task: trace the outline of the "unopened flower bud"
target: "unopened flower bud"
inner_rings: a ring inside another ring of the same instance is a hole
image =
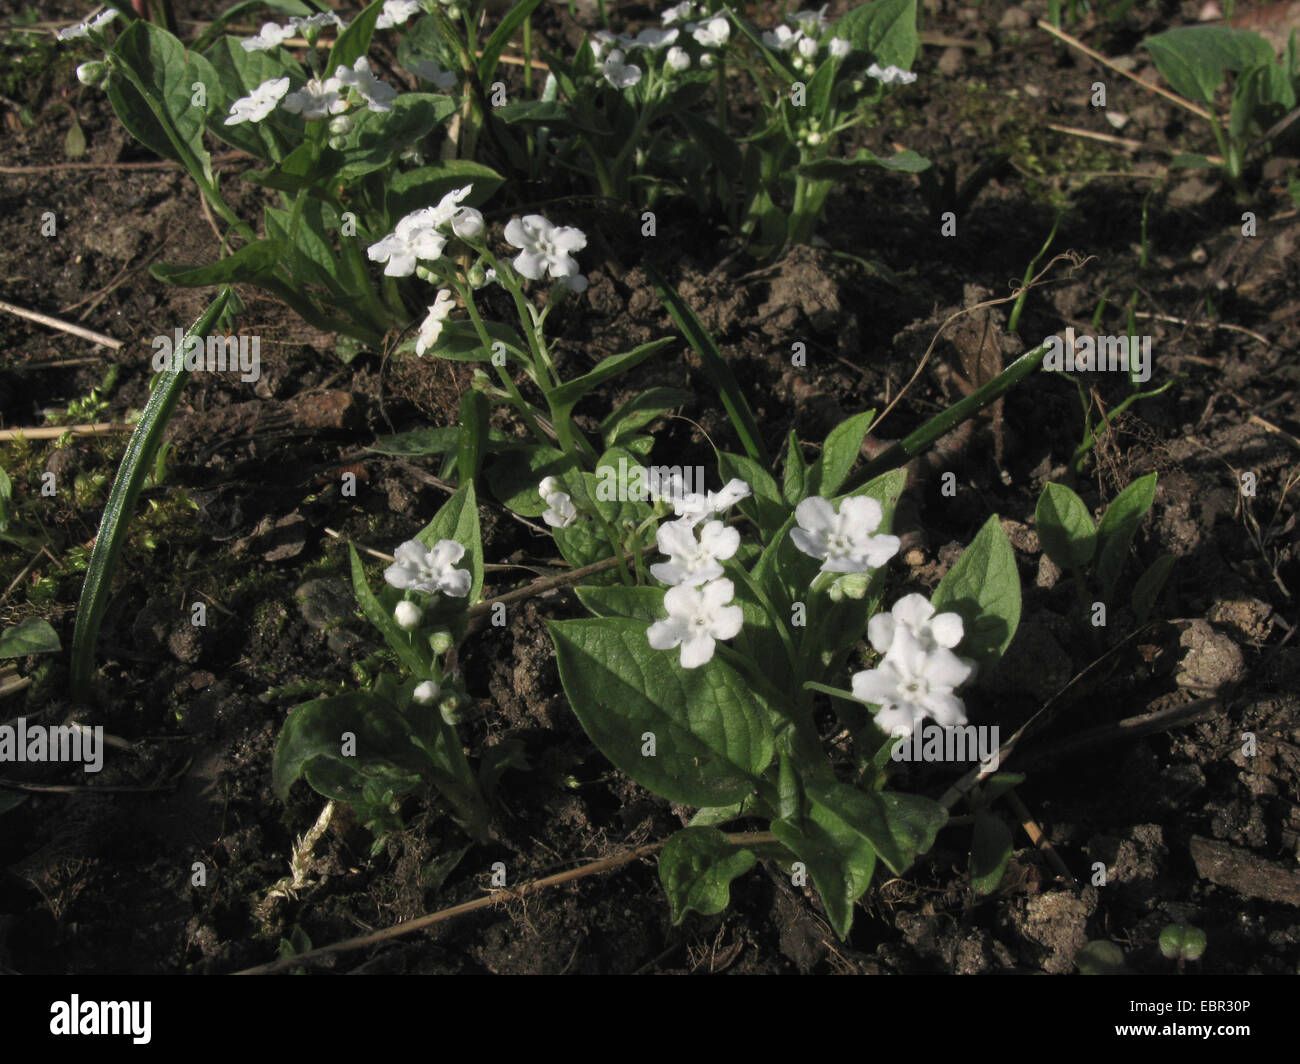
[[[355,125],[354,121],[348,114],[334,116],[329,123],[329,131],[333,134],[340,136],[344,136],[352,131]]]
[[[430,704],[437,700],[441,692],[439,686],[434,681],[426,680],[416,686],[412,696],[415,701],[424,705]]]
[[[451,649],[453,642],[450,632],[445,629],[439,629],[430,634],[428,641],[430,648],[436,655],[440,655],[444,654]]]
[[[94,87],[101,86],[106,79],[109,72],[109,67],[107,63],[102,61],[89,61],[78,66],[76,70],[76,76],[83,85]]]
[[[415,628],[419,623],[423,615],[423,610],[416,604],[406,599],[398,603],[394,612],[395,620],[400,627],[407,630]]]
[[[434,284],[439,283],[438,275],[428,267],[421,265],[417,265],[415,271],[416,276],[425,281]]]
[[[480,236],[484,229],[484,220],[482,215],[478,210],[471,207],[462,207],[454,214],[451,224],[452,229],[456,236],[468,241],[473,240]]]
[[[449,725],[458,725],[463,719],[460,699],[454,695],[450,695],[439,704],[439,711],[444,721]]]
[[[476,290],[483,287],[487,282],[486,272],[481,262],[477,262],[468,271],[466,276],[469,284]]]

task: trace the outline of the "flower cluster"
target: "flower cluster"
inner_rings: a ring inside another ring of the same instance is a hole
[[[334,12],[324,12],[307,16],[292,17],[285,25],[270,22],[264,23],[257,35],[240,41],[241,47],[248,52],[273,50],[300,33],[313,43],[323,28],[330,25],[341,31],[347,24]]]
[[[333,76],[325,79],[311,77],[298,91],[288,92],[290,81],[288,77],[267,80],[258,85],[250,95],[235,100],[224,124],[234,125],[250,121],[256,123],[264,120],[279,106],[285,111],[299,115],[306,120],[317,120],[341,115],[353,106],[363,104],[372,112],[391,112],[398,91],[372,74],[368,59],[362,55],[351,67],[338,65]]]
[[[793,67],[798,73],[811,74],[816,67],[819,53],[823,52],[836,59],[842,59],[848,56],[851,50],[850,41],[829,35],[830,24],[826,16],[827,5],[816,11],[805,10],[797,12],[790,20],[793,25],[780,25],[762,34],[762,40],[765,46],[774,51],[791,53]]]
[[[474,208],[459,205],[470,193],[473,186],[467,185],[446,194],[437,206],[422,208],[407,215],[399,221],[394,231],[366,249],[371,261],[387,263],[384,272],[387,276],[404,277],[415,273],[417,261],[433,261],[439,259],[452,235],[465,240],[474,240],[484,231],[483,215]]]
[[[851,678],[854,697],[880,707],[875,720],[880,729],[895,737],[908,737],[927,716],[943,727],[965,724],[964,704],[953,692],[974,673],[974,663],[959,658],[953,651],[963,637],[962,619],[955,613],[935,614],[935,607],[921,594],[911,594],[899,600],[889,614],[879,614],[868,623],[868,639],[882,658],[876,668],[858,672]]]
[[[559,480],[551,475],[541,481],[537,489],[547,508],[541,516],[548,526],[556,528],[569,527],[577,518],[577,511],[570,496],[561,490]]]
[[[589,42],[595,59],[602,64],[602,73],[608,83],[619,89],[631,87],[641,80],[644,72],[641,66],[628,61],[628,52],[639,50],[646,61],[654,61],[662,54],[662,70],[668,75],[689,69],[694,63],[707,67],[716,63],[714,52],[725,46],[730,37],[731,23],[722,16],[707,17],[700,23],[685,21],[694,15],[697,5],[684,3],[664,13],[663,18],[665,25],[680,21],[686,24],[665,29],[645,28],[635,35],[616,35],[604,30],[594,32]]]

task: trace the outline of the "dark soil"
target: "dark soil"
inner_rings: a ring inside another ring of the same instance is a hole
[[[1210,177],[1164,170],[1165,146],[1211,150],[1209,133],[1171,106],[1033,29],[1044,4],[928,5],[925,32],[954,43],[925,47],[914,84],[861,141],[881,151],[896,140],[964,176],[997,151],[1008,160],[946,236],[912,177],[854,179],[832,196],[820,230],[829,246],[792,248],[763,268],[687,211],[661,210],[657,238],[642,241],[632,214],[561,200],[546,213],[589,232],[587,296],[566,305],[555,331],[565,375],[674,329],[644,270],[655,263],[703,318],[741,381],[773,450],[790,431],[817,441],[841,418],[898,396],[941,323],[957,309],[1011,292],[1064,209],[1052,252],[1074,251],[1028,299],[1017,335],[1004,334],[1009,302],[952,328],[882,430],[897,439],[1049,333],[1088,327],[1101,300],[1106,331],[1124,333],[1130,291],[1153,339],[1154,382],[1180,382],[1111,421],[1076,487],[1099,510],[1137,476],[1159,472],[1157,499],[1135,542],[1124,585],[1166,551],[1179,558],[1151,625],[1138,630],[1123,592],[1102,629],[1079,615],[1073,583],[1040,554],[1032,514],[1044,483],[1063,480],[1083,429],[1080,402],[1068,382],[1039,373],[913,470],[895,530],[906,537],[894,588],[931,589],[990,512],[999,513],[1016,548],[1025,594],[1020,630],[1001,666],[965,698],[972,721],[1012,730],[1052,703],[1006,769],[1026,773],[1012,866],[994,895],[975,897],[968,874],[971,828],[952,826],[905,877],[877,879],[845,944],[829,930],[815,893],[765,865],[735,883],[730,910],[673,927],[651,858],[326,960],[337,970],[379,972],[1070,972],[1086,940],[1116,941],[1135,971],[1169,971],[1155,944],[1166,923],[1192,923],[1209,935],[1202,971],[1294,973],[1300,960],[1300,647],[1296,643],[1300,300],[1300,224],[1277,161],[1248,175],[1246,202]],[[248,289],[242,327],[263,337],[264,378],[256,385],[200,374],[181,399],[163,483],[146,491],[101,636],[97,695],[90,705],[67,701],[67,654],[15,662],[32,685],[5,698],[0,716],[93,722],[124,741],[99,775],[5,764],[0,792],[28,798],[0,816],[0,967],[24,973],[228,972],[272,960],[295,933],[320,946],[484,896],[497,861],[513,886],[669,836],[686,814],[628,781],[592,747],[566,704],[542,621],[580,612],[564,592],[526,601],[464,644],[461,663],[476,703],[461,729],[471,760],[508,739],[522,742],[531,769],[504,778],[494,846],[473,846],[429,797],[404,803],[405,826],[372,857],[369,834],[340,808],[293,896],[268,897],[325,801],[300,783],[285,806],[271,792],[271,751],[289,708],[382,668],[375,635],[354,610],[340,536],[386,551],[424,525],[444,498],[433,460],[389,458],[366,450],[380,435],[455,422],[468,375],[461,364],[361,355],[351,361],[281,306]],[[150,262],[209,262],[220,247],[179,169],[129,169],[151,157],[122,131],[101,93],[78,86],[67,50],[9,92],[5,165],[48,169],[0,175],[5,300],[115,336],[115,352],[4,314],[0,406],[4,427],[33,426],[120,372],[103,408],[77,421],[121,422],[147,399],[152,337],[191,323],[211,295],[152,281]],[[74,560],[92,541],[125,434],[4,445],[0,455],[23,513],[47,538],[49,553],[5,548],[3,624],[45,615],[69,646],[81,579]],[[584,403],[593,423],[630,394],[658,384],[690,387],[702,398],[662,431],[656,461],[708,463],[709,442],[733,439],[726,417],[684,343]],[[1115,24],[1073,29],[1106,56],[1132,55],[1138,76],[1158,80],[1137,43],[1150,32],[1196,19],[1194,3],[1143,6]],[[488,561],[545,566],[556,551],[484,493],[480,512]],[[1100,78],[1142,152],[1048,130],[1048,124],[1116,133],[1087,101]],[[252,217],[261,192],[237,180],[246,159],[220,164],[236,210]],[[932,769],[899,774],[897,788],[938,796],[954,778]],[[89,169],[60,166],[74,107],[87,141]],[[1121,374],[1095,374],[1092,409],[1112,409],[1128,388]],[[1191,715],[1149,731],[1104,726],[1183,705]],[[572,32],[566,7],[553,7],[541,27],[554,40]],[[644,7],[617,4],[616,23],[658,22]],[[207,602],[207,627],[189,625],[190,604]],[[61,486],[55,500],[39,499],[44,470]],[[1241,236],[1243,210],[1258,215],[1258,237]],[[340,493],[341,472],[357,474],[356,498]],[[792,342],[807,344],[807,366],[790,365]],[[519,575],[500,570],[489,589],[504,592]],[[40,235],[45,210],[56,213],[57,235]],[[62,4],[58,25],[85,15]]]

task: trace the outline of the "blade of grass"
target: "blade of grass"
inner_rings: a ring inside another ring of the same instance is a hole
[[[748,457],[770,470],[773,464],[764,444],[753,414],[733,374],[704,325],[672,286],[653,265],[647,264],[646,269],[662,301],[700,359],[706,374],[718,392],[728,415]]]
[[[995,401],[1026,376],[1039,368],[1049,349],[1048,345],[1044,344],[1023,355],[995,378],[893,445],[864,466],[857,476],[840,490],[849,493],[875,477],[903,465],[961,424]]]
[[[71,689],[74,697],[84,700],[89,692],[96,640],[107,603],[112,574],[124,543],[129,522],[144,480],[150,470],[164,431],[189,375],[183,367],[174,372],[170,367],[163,371],[131,436],[117,474],[99,527],[78,606],[71,651]],[[192,336],[202,340],[229,305],[234,292],[226,286],[186,334],[186,341]]]

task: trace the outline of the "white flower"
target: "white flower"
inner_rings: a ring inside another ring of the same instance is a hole
[[[526,215],[522,219],[514,218],[506,225],[504,236],[507,242],[522,251],[513,261],[514,268],[523,276],[532,280],[541,280],[548,271],[552,278],[570,278],[579,273],[578,264],[570,255],[586,247],[586,235],[574,227],[556,227],[541,215]]]
[[[828,48],[829,52],[832,57],[841,59],[845,57],[851,52],[852,48],[851,43],[847,40],[843,38],[833,38],[829,43]]]
[[[387,0],[376,23],[376,29],[385,29],[403,25],[422,9],[419,0]]]
[[[660,30],[651,28],[647,28],[640,31],[635,38],[626,38],[627,47],[639,47],[654,50],[658,50],[675,43],[681,32],[677,29]]]
[[[789,20],[807,34],[819,34],[829,27],[829,22],[825,15],[829,5],[825,5],[817,11],[803,10],[798,12]]]
[[[233,102],[229,116],[225,120],[224,125],[235,125],[250,121],[259,122],[265,119],[273,110],[288,90],[291,79],[287,77],[268,80],[257,86],[249,96],[237,99]]]
[[[665,584],[693,586],[721,577],[725,570],[720,563],[734,556],[740,544],[740,535],[736,529],[726,527],[721,521],[713,520],[704,525],[697,541],[694,522],[687,520],[665,522],[659,527],[656,538],[659,550],[671,560],[649,566],[651,574]]]
[[[481,235],[485,227],[484,219],[480,211],[471,207],[459,207],[449,223],[455,235],[463,240],[472,240]]]
[[[928,716],[945,728],[965,724],[964,704],[952,691],[969,678],[973,669],[943,646],[927,652],[907,628],[899,627],[890,651],[875,669],[858,672],[852,676],[852,692],[857,699],[882,707],[875,719],[878,726],[888,734],[900,737],[910,736],[917,725]]]
[[[651,624],[647,630],[647,637],[651,648],[664,651],[681,645],[680,661],[683,668],[696,668],[710,661],[715,653],[715,640],[727,640],[739,633],[743,623],[743,610],[738,606],[729,605],[735,593],[731,580],[723,578],[707,583],[699,587],[681,585],[670,588],[665,594],[664,605],[669,617]]]
[[[397,624],[402,628],[408,630],[415,628],[423,617],[423,610],[416,604],[407,600],[402,600],[395,606],[394,615]]]
[[[426,350],[436,343],[443,329],[444,322],[454,307],[454,301],[451,291],[447,289],[439,289],[434,303],[428,307],[428,315],[420,327],[416,347],[416,354],[422,357]]]
[[[413,691],[412,696],[415,701],[421,704],[430,704],[437,700],[441,692],[439,686],[434,681],[426,680],[417,685]]]
[[[661,16],[663,24],[668,25],[685,21],[695,16],[698,5],[689,0],[684,1],[664,11]]]
[[[548,508],[541,515],[547,526],[559,528],[568,527],[577,519],[577,512],[569,495],[560,490],[561,484],[556,477],[548,476],[539,484],[538,492]]]
[[[65,40],[85,38],[93,31],[98,32],[119,16],[116,9],[109,8],[101,12],[96,16],[81,23],[60,30],[57,37],[58,40]]]
[[[689,54],[683,49],[677,46],[673,46],[668,52],[665,59],[666,66],[671,70],[679,72],[688,68],[691,62]]]
[[[603,74],[606,80],[614,87],[620,89],[626,88],[636,85],[642,77],[642,71],[640,67],[634,64],[624,62],[624,54],[621,50],[613,49],[603,61]]]
[[[262,51],[269,51],[278,47],[294,36],[296,31],[292,24],[283,26],[272,22],[267,22],[262,25],[260,32],[256,36],[240,40],[241,47],[247,52]]]
[[[281,105],[286,110],[292,113],[300,113],[304,119],[315,120],[342,113],[348,108],[348,104],[341,94],[342,84],[337,78],[329,78],[322,82],[319,78],[311,78],[302,88],[286,96]]]
[[[870,76],[887,84],[909,84],[917,80],[917,75],[895,66],[881,68],[878,64],[873,62],[866,72]]]
[[[780,25],[773,31],[765,31],[762,35],[762,43],[770,48],[780,51],[787,51],[801,39],[803,35],[802,30],[793,30],[784,25]]]
[[[407,215],[399,221],[394,232],[367,248],[367,254],[371,261],[386,262],[385,274],[389,276],[408,276],[415,272],[417,260],[435,260],[441,256],[448,240],[443,228],[452,225],[460,212],[470,210],[457,206],[472,190],[471,184],[446,194],[436,207],[422,208]],[[469,229],[471,219],[467,218],[463,220],[463,227]]]
[[[818,44],[816,40],[808,37],[804,37],[797,42],[797,50],[800,56],[807,60],[811,60],[816,57],[818,50]]]
[[[393,110],[391,102],[397,95],[396,89],[375,77],[370,69],[368,59],[363,56],[357,59],[351,69],[342,65],[338,66],[335,71],[335,79],[342,85],[355,89],[362,96],[371,112],[389,112]]]
[[[678,518],[695,524],[704,519],[723,512],[751,494],[749,485],[738,478],[733,478],[718,492],[710,491],[706,493],[685,492],[683,479],[680,473],[675,473],[661,483],[654,477],[650,486],[650,495],[657,501],[670,501]]]
[[[897,601],[890,612],[876,615],[868,623],[868,636],[873,647],[881,654],[888,654],[899,631],[908,631],[925,652],[931,652],[937,648],[954,649],[963,638],[963,624],[960,616],[952,612],[935,615],[935,607],[922,594],[912,593]]]
[[[855,496],[843,499],[838,515],[827,499],[815,496],[799,502],[794,515],[799,527],[790,530],[791,539],[799,550],[815,558],[824,559],[820,571],[849,573],[862,572],[882,566],[898,551],[900,544],[898,537],[890,535],[872,535],[883,519],[883,511],[879,502],[867,496]]]
[[[465,547],[456,540],[439,540],[430,550],[416,540],[406,541],[394,551],[395,561],[384,573],[385,579],[389,584],[400,589],[421,591],[431,594],[439,592],[456,597],[468,596],[472,581],[470,571],[452,568],[464,555]]]
[[[455,73],[450,71],[444,71],[437,61],[432,59],[409,59],[405,68],[422,80],[428,81],[441,90],[446,91],[454,87],[458,81]]]
[[[721,47],[728,41],[730,33],[730,23],[726,18],[716,17],[696,27],[693,31],[692,36],[703,47]]]
[[[615,35],[605,30],[594,31],[591,36],[589,42],[595,61],[600,62],[606,51],[619,40]]]

